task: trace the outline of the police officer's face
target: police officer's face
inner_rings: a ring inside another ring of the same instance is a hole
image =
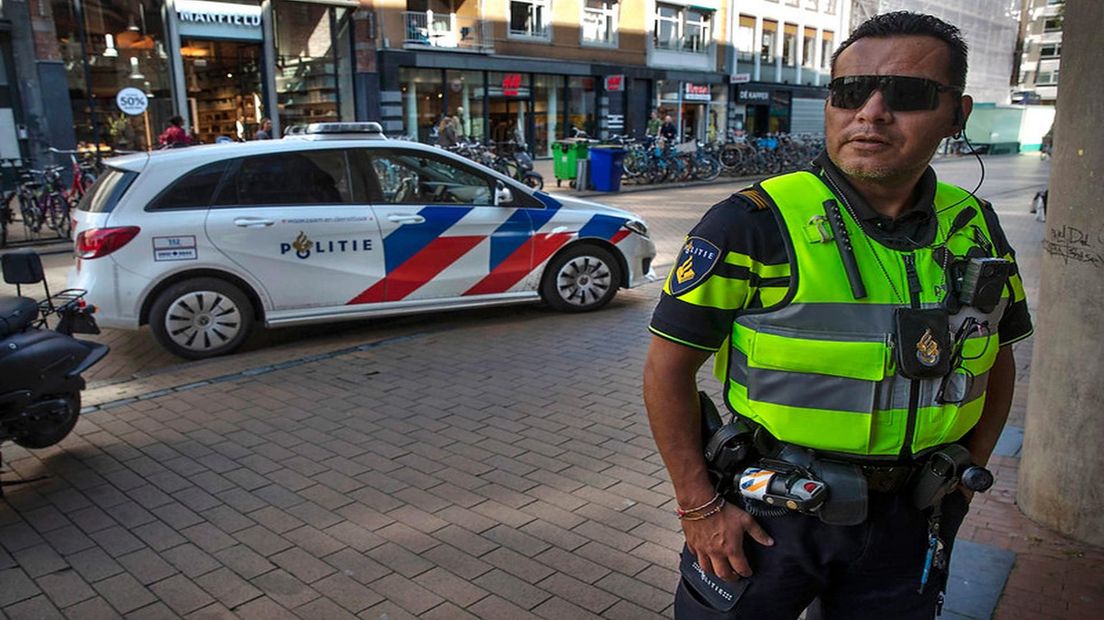
[[[954,109],[959,103],[958,95],[951,92],[939,93],[939,108],[934,110],[896,111],[888,107],[881,91],[875,91],[859,109],[843,109],[826,104],[826,143],[830,159],[849,176],[875,182],[913,182],[924,170],[942,139],[955,133],[960,127],[954,125]],[[951,80],[949,68],[950,51],[941,40],[926,36],[894,36],[862,38],[843,51],[838,58],[833,77],[856,75],[894,75],[926,78],[948,86]],[[971,103],[970,97],[963,97],[962,104],[968,116]]]

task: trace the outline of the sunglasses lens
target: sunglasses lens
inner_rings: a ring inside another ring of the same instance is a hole
[[[830,82],[831,104],[835,107],[846,109],[857,109],[863,105],[877,86],[877,79],[867,76],[856,76],[858,77],[839,78]]]
[[[886,103],[892,110],[901,111],[931,110],[938,107],[939,84],[922,78],[899,76],[848,76],[833,80],[829,86],[832,106],[843,109],[857,109],[862,107],[876,89],[881,90]]]

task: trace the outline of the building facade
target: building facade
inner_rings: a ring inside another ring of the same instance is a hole
[[[1024,0],[1022,23],[1023,38],[1016,90],[1013,94],[1014,103],[1055,105],[1057,97],[1057,88],[1062,47],[1062,31],[1065,0]]]
[[[275,134],[294,124],[335,120],[380,120],[391,135],[433,142],[441,118],[451,117],[462,135],[499,144],[523,143],[537,156],[549,156],[555,140],[583,133],[591,137],[645,134],[653,113],[671,117],[682,139],[721,140],[731,131],[821,131],[828,58],[847,33],[848,4],[841,0],[0,0],[0,154],[38,159],[48,147],[69,148],[81,142],[123,151],[152,149],[172,116],[180,116],[196,142],[253,139],[264,118],[272,119]],[[116,98],[124,95],[145,103],[124,113]]]
[[[733,43],[728,60],[729,72],[734,86],[731,124],[754,136],[768,132],[823,132],[823,112],[832,54],[849,33],[851,4],[845,0],[744,0],[735,3],[732,18]]]

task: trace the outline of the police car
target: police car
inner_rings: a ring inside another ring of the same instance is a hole
[[[100,325],[131,330],[148,323],[156,339],[172,353],[192,360],[225,354],[239,347],[258,324],[273,327],[544,300],[550,307],[567,312],[595,310],[607,304],[621,287],[634,287],[655,278],[651,266],[656,251],[643,221],[632,213],[573,198],[549,196],[485,167],[437,148],[384,137],[378,123],[319,123],[283,140],[194,147],[114,158],[73,215],[77,259],[69,274],[68,286],[86,289]]]

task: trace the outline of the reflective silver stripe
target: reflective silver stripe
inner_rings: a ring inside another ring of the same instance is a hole
[[[729,379],[747,387],[750,400],[780,405],[806,408],[835,410],[869,414],[873,410],[877,383],[841,377],[754,368],[748,368],[746,355],[735,348],[731,348]]]
[[[875,400],[876,408],[881,411],[896,409],[903,410],[908,408],[911,380],[899,375],[886,376],[888,377],[878,384],[877,396]]]
[[[831,303],[794,303],[764,315],[745,315],[737,318],[737,322],[757,331],[759,325],[776,325],[806,332],[820,333],[826,331],[833,331],[866,334],[877,332],[889,333],[894,330],[893,321],[896,304],[853,304]]]

